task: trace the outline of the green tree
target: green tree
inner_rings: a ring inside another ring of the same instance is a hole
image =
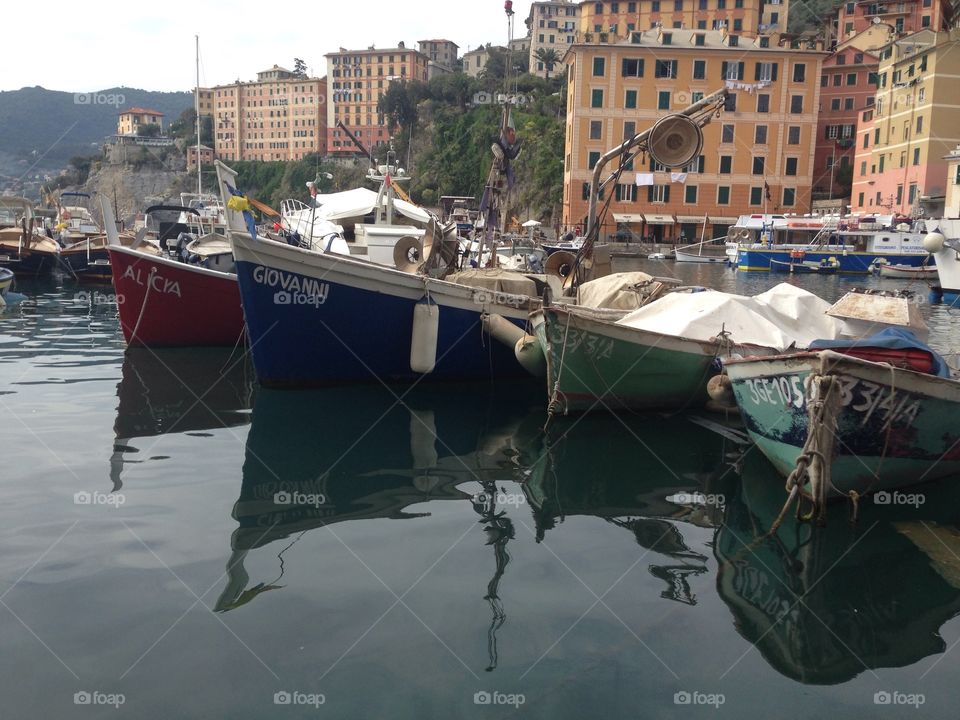
[[[294,64],[293,75],[300,78],[306,78],[307,74],[306,73],[307,67],[305,62],[300,58],[294,58]]]
[[[158,137],[161,133],[161,128],[158,124],[152,123],[146,123],[148,124],[139,125],[137,129],[137,136],[142,137]]]
[[[550,75],[554,68],[554,66],[560,62],[561,58],[557,50],[553,48],[540,48],[535,52],[535,56],[538,62],[542,63],[546,72],[546,78],[550,79]]]
[[[378,112],[386,117],[389,131],[393,132],[398,126],[403,130],[408,130],[417,121],[417,100],[411,92],[411,83],[393,81],[381,96],[378,102]]]

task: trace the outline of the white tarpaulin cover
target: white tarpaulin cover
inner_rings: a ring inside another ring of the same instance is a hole
[[[843,323],[825,314],[831,305],[810,292],[786,283],[782,283],[764,293],[751,297],[713,291],[694,293],[674,293],[624,316],[617,324],[668,335],[704,341],[717,336],[723,330],[729,331],[731,341],[736,344],[750,344],[785,350],[792,348],[804,349],[815,339],[834,339],[840,336]]]
[[[373,211],[376,203],[377,193],[365,188],[356,188],[351,190],[337,193],[318,195],[316,199],[319,206],[318,214],[331,221],[362,216],[366,215]],[[396,198],[393,205],[398,213],[414,221],[424,225],[429,221],[429,214],[424,210],[412,204]]]
[[[582,307],[610,309],[633,310],[638,309],[652,289],[648,284],[654,278],[646,273],[635,271],[634,272],[616,273],[583,283],[577,288],[577,306]],[[643,285],[642,291],[633,288],[638,285]]]

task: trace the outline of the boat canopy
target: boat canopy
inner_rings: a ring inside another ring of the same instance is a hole
[[[764,293],[751,297],[715,291],[670,294],[625,316],[617,324],[647,331],[701,341],[708,341],[726,331],[734,344],[748,344],[775,348],[782,351],[792,348],[806,348],[813,340],[840,337],[843,323],[825,314],[831,305],[810,292],[786,283],[781,283]]]
[[[378,194],[371,190],[364,188],[356,188],[345,192],[317,195],[316,200],[319,206],[319,212],[324,218],[333,221],[355,217],[362,217],[374,211]],[[425,224],[430,221],[430,216],[426,211],[411,203],[398,199],[394,199],[394,207],[398,213],[418,223]]]

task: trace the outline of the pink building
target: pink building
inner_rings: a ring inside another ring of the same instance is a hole
[[[885,2],[880,0],[848,0],[839,5],[833,12],[828,28],[832,31],[832,41],[841,46],[854,36],[869,30],[874,26],[880,24],[888,25],[898,34],[910,33],[925,29],[939,30],[945,27],[950,13],[950,3],[946,0],[889,0]]]
[[[821,76],[820,106],[813,173],[813,188],[814,198],[837,197],[841,190],[836,181],[837,169],[850,167],[854,164],[855,148],[855,139],[859,114],[872,106],[875,98],[877,73],[879,61],[877,56],[849,45],[825,59]],[[848,186],[843,186],[843,196],[847,197]]]

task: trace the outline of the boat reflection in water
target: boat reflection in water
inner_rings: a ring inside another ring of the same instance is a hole
[[[407,512],[406,507],[434,500],[470,500],[495,554],[495,572],[485,592],[494,616],[491,632],[491,669],[495,664],[495,630],[506,620],[497,590],[509,559],[505,546],[515,534],[511,522],[497,507],[498,483],[523,481],[523,469],[534,460],[526,455],[535,447],[544,419],[539,388],[505,385],[495,394],[487,385],[416,388],[404,396],[403,388],[397,390],[402,402],[384,387],[366,386],[298,392],[259,390],[247,442],[242,484],[233,513],[238,525],[231,538],[231,556],[227,565],[228,581],[216,603],[217,611],[228,611],[245,604],[263,592],[277,588],[284,573],[283,554],[305,531],[347,521],[376,518],[407,519],[424,515]],[[281,568],[277,578],[252,584],[244,564],[249,552],[277,541]],[[479,482],[484,491],[475,495],[458,487]]]
[[[254,384],[250,367],[240,353],[220,348],[196,348],[157,350],[131,348],[123,355],[122,378],[117,387],[118,404],[113,451],[110,460],[110,478],[115,492],[122,487],[122,471],[126,464],[144,462],[135,458],[138,448],[133,445],[133,439],[151,437],[172,433],[200,433],[249,424]]]
[[[533,511],[537,543],[544,540],[547,533],[572,516],[595,516],[631,532],[637,544],[661,558],[665,556],[676,562],[648,565],[649,573],[666,583],[662,598],[693,605],[697,602],[687,578],[707,572],[708,556],[690,547],[683,532],[692,526],[714,528],[721,522],[728,485],[736,479],[735,464],[740,455],[742,445],[692,422],[689,416],[623,415],[595,414],[565,434],[563,422],[552,428],[561,437],[535,466],[524,489]]]
[[[960,532],[957,527],[960,492],[955,484],[935,483],[910,488],[912,495],[898,494],[896,504],[879,505],[872,499],[863,499],[857,526],[848,524],[845,503],[832,504],[826,527],[815,527],[788,517],[775,536],[759,540],[779,512],[785,498],[782,481],[770,465],[757,455],[746,463],[737,495],[728,503],[725,520],[717,535],[715,550],[719,564],[717,587],[734,616],[735,627],[747,641],[754,643],[768,663],[785,676],[808,684],[838,684],[874,668],[904,667],[947,649],[939,627],[960,612]]]

